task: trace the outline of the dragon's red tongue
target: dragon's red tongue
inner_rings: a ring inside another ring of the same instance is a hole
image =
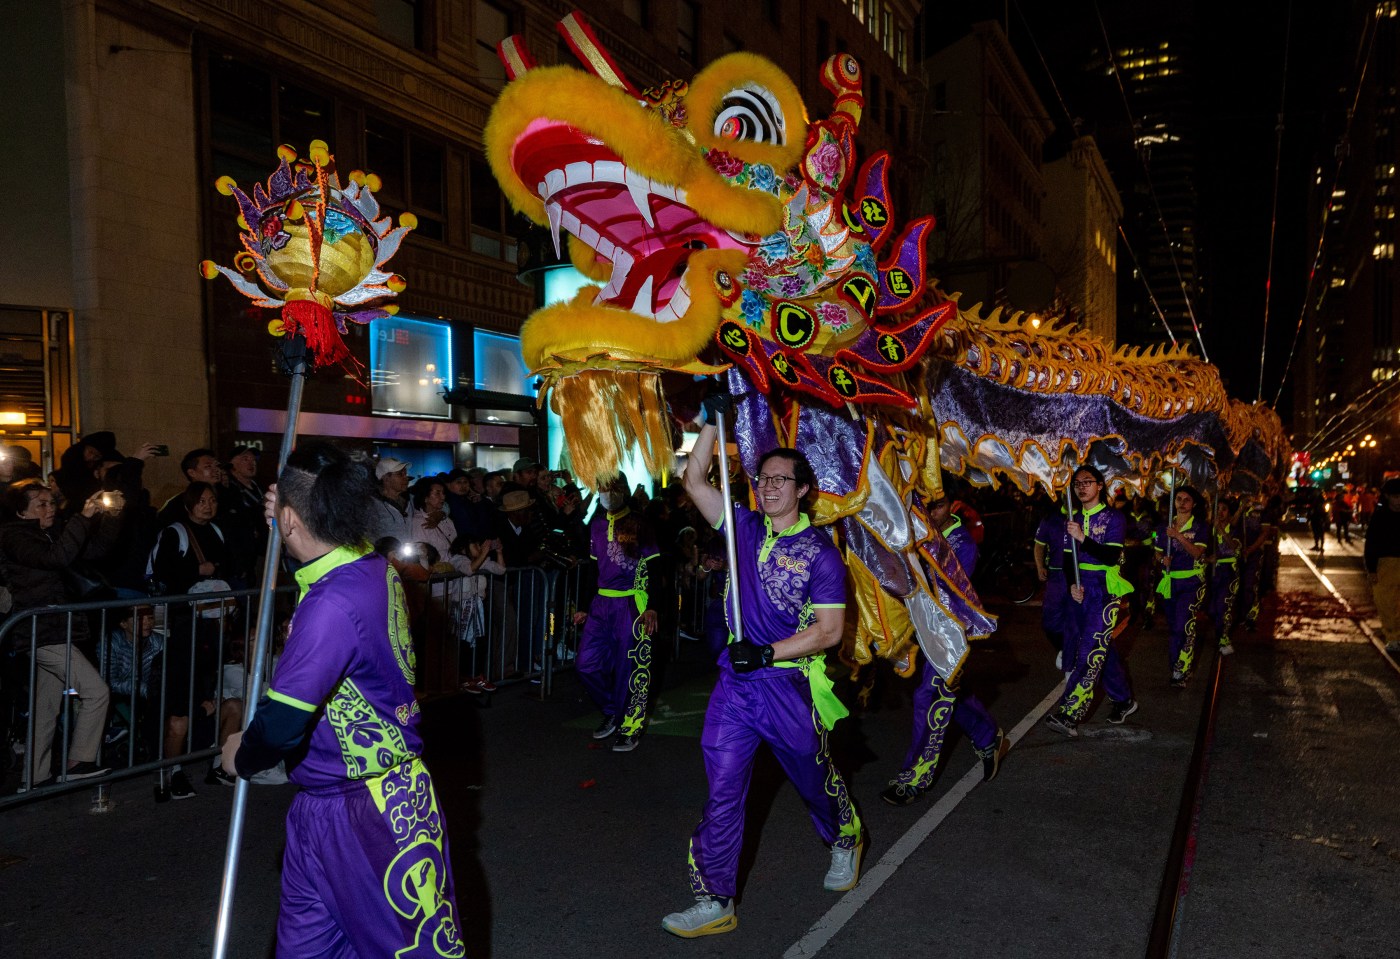
[[[651,296],[648,302],[635,304],[638,310],[654,314],[656,298],[662,294],[664,285],[679,275],[678,267],[695,251],[688,247],[668,247],[650,255],[632,267],[621,290],[609,302],[626,307],[632,307],[640,291],[647,281],[651,280]]]

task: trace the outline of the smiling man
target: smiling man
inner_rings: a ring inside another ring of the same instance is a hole
[[[861,855],[861,823],[839,772],[831,765],[826,732],[847,712],[836,699],[825,673],[824,651],[839,643],[845,618],[845,570],[840,554],[825,533],[812,526],[799,507],[816,484],[812,469],[803,455],[792,449],[773,450],[760,459],[753,480],[758,512],[738,507],[731,514],[720,490],[708,484],[708,471],[717,433],[711,424],[702,428],[684,476],[685,489],[704,518],[719,529],[733,518],[737,563],[728,588],[738,590],[744,638],[736,640],[730,604],[730,641],[719,660],[720,674],[706,714],[701,741],[710,795],[690,843],[689,872],[696,905],[663,918],[663,929],[685,938],[729,932],[738,926],[734,908],[748,787],[755,751],[766,742],[806,804],[820,838],[833,848],[824,887],[832,892],[851,889],[858,880]],[[722,409],[727,397],[713,401]]]

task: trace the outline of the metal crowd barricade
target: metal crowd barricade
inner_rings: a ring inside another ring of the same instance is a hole
[[[252,627],[252,603],[260,590],[245,589],[153,597],[139,597],[41,607],[14,612],[0,624],[0,656],[17,659],[27,654],[27,663],[6,671],[0,706],[23,719],[23,737],[0,745],[9,750],[20,746],[23,753],[21,792],[0,797],[0,808],[96,786],[93,811],[107,809],[109,783],[156,771],[178,764],[210,758],[217,753],[225,705],[231,697],[225,698],[224,670],[230,649]],[[105,733],[111,720],[105,715],[97,762],[114,767],[104,775],[65,781],[78,694],[73,682],[74,656],[87,656],[82,646],[101,650],[89,658],[110,690],[113,678],[112,632],[130,617],[131,667],[120,697],[108,694],[116,715],[126,706],[125,757],[111,755]],[[53,729],[59,733],[49,755],[53,784],[30,788],[37,747],[37,726],[49,724],[47,717],[37,717],[40,619],[62,617],[64,661],[59,713]],[[187,719],[182,753],[165,755],[167,696],[172,687],[169,672],[172,659],[183,660],[188,643],[188,674],[183,683]],[[148,607],[156,614],[157,627],[149,641],[161,640],[158,675],[144,675],[140,609]],[[195,747],[195,712],[207,698],[197,695],[200,682],[212,692],[214,744]],[[245,686],[253,671],[247,660],[253,644],[244,642],[242,656]],[[89,630],[85,638],[75,637],[74,628],[80,617],[86,617]],[[27,675],[27,690],[17,699],[16,676]],[[212,660],[215,674],[200,678],[196,670]],[[141,758],[151,750],[151,725],[154,729],[154,758]],[[284,586],[277,591],[290,597],[296,587]]]
[[[417,646],[420,690],[429,696],[455,693],[468,681],[480,678],[499,685],[531,681],[540,685],[543,698],[551,694],[554,671],[571,663],[577,648],[577,630],[572,621],[582,577],[580,565],[566,568],[530,566],[509,568],[502,574],[452,572],[430,576],[426,581],[405,583]]]

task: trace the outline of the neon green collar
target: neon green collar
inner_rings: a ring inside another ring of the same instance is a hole
[[[759,554],[759,563],[765,563],[778,538],[796,535],[807,529],[810,525],[810,519],[804,514],[799,514],[799,520],[784,530],[774,533],[771,518],[764,514],[765,538]]]
[[[348,546],[341,546],[302,567],[295,572],[294,576],[299,586],[299,598],[304,597],[312,585],[332,570],[362,558],[370,551],[364,547]]]
[[[1081,513],[1084,518],[1087,519],[1095,515],[1099,512],[1107,508],[1107,504],[1100,502],[1093,507],[1086,510],[1081,505]]]
[[[610,511],[606,514],[608,525],[607,538],[608,542],[615,542],[614,525],[616,521],[630,514],[630,507],[625,507],[615,513]]]

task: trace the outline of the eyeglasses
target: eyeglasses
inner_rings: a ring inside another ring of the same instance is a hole
[[[1099,485],[1097,481],[1090,479],[1091,480],[1077,481],[1073,483],[1074,488],[1079,489],[1091,488]]]
[[[758,474],[754,479],[755,486],[760,488],[770,486],[780,489],[788,482],[795,482],[795,477],[778,475]]]

